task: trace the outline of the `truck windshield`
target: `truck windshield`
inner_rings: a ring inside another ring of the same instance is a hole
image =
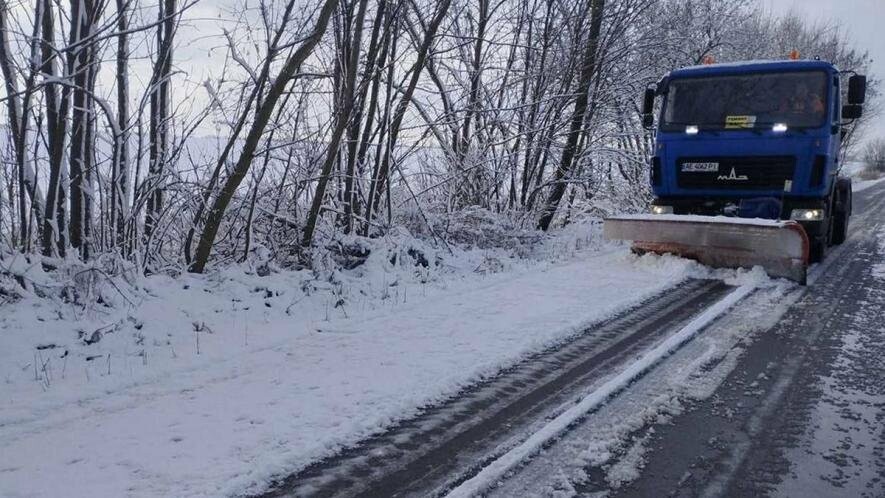
[[[665,131],[676,131],[692,125],[702,129],[738,129],[771,128],[773,124],[784,124],[792,128],[818,127],[823,125],[827,107],[826,73],[821,71],[747,74],[678,79],[671,80],[665,103],[662,127]]]

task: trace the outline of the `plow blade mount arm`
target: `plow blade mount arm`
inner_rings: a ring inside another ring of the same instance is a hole
[[[633,240],[633,251],[638,252],[668,253],[696,260],[708,266],[731,268],[761,266],[770,276],[787,278],[805,285],[810,246],[808,237],[801,225],[794,221],[784,221],[689,215],[632,215],[606,218],[604,222],[604,237],[608,240]]]

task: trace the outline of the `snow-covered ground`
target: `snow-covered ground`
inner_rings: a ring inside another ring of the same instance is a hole
[[[627,387],[658,362],[671,354],[737,303],[752,293],[756,288],[756,284],[751,282],[738,287],[727,296],[707,309],[678,331],[594,390],[535,432],[527,439],[491,463],[475,476],[460,485],[447,495],[447,498],[467,498],[480,495],[492,487],[510,472],[533,455],[538,453],[568,429],[583,420],[587,414],[601,406],[615,393]],[[763,274],[762,279],[767,280]]]
[[[853,178],[852,185],[852,189],[855,193],[863,191],[885,181],[885,177],[869,179],[864,172],[866,165],[860,161],[849,161],[845,164],[843,172]]]
[[[246,267],[206,276],[136,278],[110,286],[97,272],[73,272],[70,279],[92,278],[93,295],[61,300],[27,295],[15,304],[0,304],[0,448],[0,496],[214,496],[260,490],[272,477],[286,474],[384,428],[539,349],[566,338],[589,323],[608,317],[703,270],[693,263],[671,257],[632,257],[622,247],[600,244],[598,224],[575,225],[533,249],[531,259],[508,259],[504,252],[455,249],[454,254],[436,259],[426,247],[410,255],[408,241],[375,247],[366,263],[350,271],[324,273],[278,272],[262,277]],[[6,260],[37,282],[44,278],[39,269]]]
[[[532,496],[559,497],[586,496],[607,496],[603,490],[593,495],[594,488],[579,493],[575,488],[592,480],[587,469],[596,468],[603,474],[595,477],[615,489],[636,479],[642,472],[656,424],[664,424],[685,411],[694,401],[709,398],[730,373],[736,368],[745,349],[759,333],[773,326],[803,291],[781,281],[760,282],[759,291],[748,297],[746,301],[713,325],[662,364],[655,373],[641,378],[626,392],[602,406],[599,410],[571,429],[570,433],[545,449],[542,456],[526,462],[519,472],[502,482],[487,495],[493,497]],[[590,395],[611,379],[601,379],[599,385],[588,386],[587,391]]]
[[[852,183],[852,189],[855,193],[865,190],[885,181],[885,176],[877,179],[865,180],[854,180]]]

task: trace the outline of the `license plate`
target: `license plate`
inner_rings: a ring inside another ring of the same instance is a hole
[[[688,162],[681,165],[682,172],[718,172],[719,166],[719,162]]]

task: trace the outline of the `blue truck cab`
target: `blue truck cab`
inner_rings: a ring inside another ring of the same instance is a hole
[[[851,210],[851,181],[839,176],[841,144],[846,123],[861,116],[866,82],[862,75],[852,75],[843,91],[843,74],[832,63],[816,60],[787,60],[783,61],[754,61],[731,64],[709,64],[673,70],[646,91],[643,108],[643,123],[656,131],[650,178],[655,198],[652,204],[652,212],[658,214],[697,214],[797,220],[809,236],[812,262],[822,259],[828,246],[841,243],[845,239]],[[656,126],[653,113],[656,99],[661,103]]]

